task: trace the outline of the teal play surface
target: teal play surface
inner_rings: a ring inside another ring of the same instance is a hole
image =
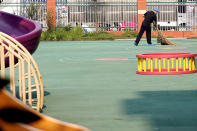
[[[37,63],[43,77],[45,92],[45,107],[42,113],[67,122],[84,126],[94,131],[197,131],[197,74],[173,75],[140,75],[136,74],[137,65],[136,54],[144,53],[165,52],[190,52],[197,53],[197,39],[172,39],[171,41],[175,42],[178,46],[162,46],[157,44],[156,46],[146,46],[146,41],[142,40],[138,47],[133,45],[133,41],[97,41],[57,42],[41,42],[37,50],[33,56]],[[156,44],[155,40],[152,42]]]

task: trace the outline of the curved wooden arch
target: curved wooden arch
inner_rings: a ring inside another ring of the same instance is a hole
[[[0,32],[0,53],[1,77],[4,78],[9,75],[10,81],[11,79],[10,85],[10,89],[13,95],[18,97],[25,103],[38,111],[40,111],[43,107],[44,99],[44,95],[43,82],[41,74],[37,65],[35,61],[31,55],[23,45],[22,45],[16,40],[8,35],[4,33]],[[8,61],[9,59],[9,67],[7,70],[5,64],[7,59]],[[18,85],[18,90],[16,86],[16,85]],[[16,62],[17,60],[17,64],[15,64]]]

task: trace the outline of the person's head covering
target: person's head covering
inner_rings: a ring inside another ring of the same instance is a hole
[[[158,13],[159,11],[159,9],[155,8],[152,9]]]

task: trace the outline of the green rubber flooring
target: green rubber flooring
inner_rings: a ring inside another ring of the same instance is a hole
[[[33,56],[37,63],[43,77],[45,92],[45,107],[42,113],[60,120],[84,126],[94,131],[197,131],[197,74],[171,75],[142,75],[136,74],[137,65],[136,54],[144,53],[165,52],[190,52],[197,53],[197,39],[172,39],[171,41],[175,42],[178,46],[163,46],[156,44],[156,46],[146,46],[146,41],[142,40],[138,47],[133,46],[133,41],[96,41],[60,42],[41,42],[37,50],[33,55]],[[154,39],[152,43],[157,43]]]

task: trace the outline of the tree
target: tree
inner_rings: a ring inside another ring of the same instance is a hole
[[[97,0],[93,0],[94,2],[94,16],[96,28],[96,32],[98,32],[98,23],[97,10]]]

